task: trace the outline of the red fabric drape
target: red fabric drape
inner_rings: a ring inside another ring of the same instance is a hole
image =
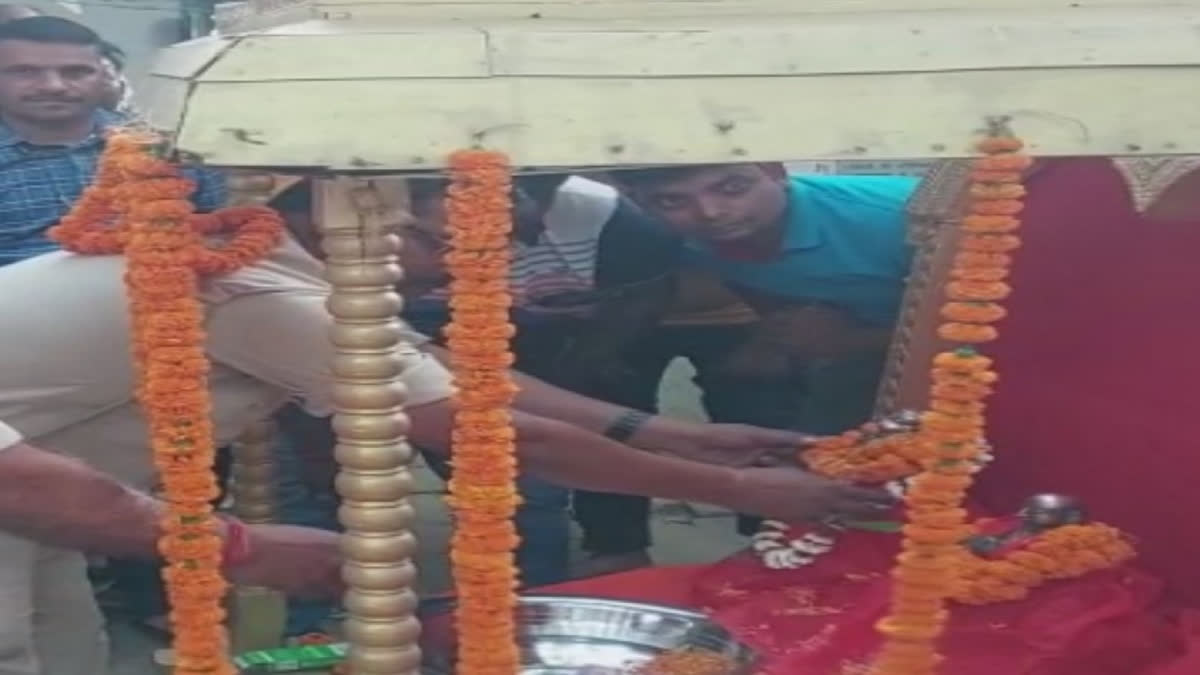
[[[812,567],[790,572],[767,571],[751,555],[743,554],[714,565],[655,568],[575,582],[538,590],[544,593],[600,597],[704,610],[763,655],[760,675],[862,675],[880,641],[872,625],[886,612],[888,589],[886,574],[881,574],[877,558],[895,551],[884,535],[861,535],[863,541],[853,542]],[[1118,570],[1045,587],[1026,601],[985,607],[957,607],[943,650],[948,658],[943,671],[947,675],[1194,675],[1200,672],[1200,617],[1177,618],[1154,610],[1160,584],[1153,578],[1133,570]],[[446,625],[430,628],[444,645]],[[873,572],[856,573],[865,566]]]
[[[1167,581],[1172,597],[1200,608],[1200,528],[1190,521],[1200,513],[1200,434],[1190,425],[1200,419],[1200,220],[1189,224],[1150,223],[1136,214],[1122,178],[1106,158],[1052,161],[1030,180],[1022,247],[1013,268],[1009,318],[999,326],[1001,339],[987,349],[996,357],[1000,380],[989,410],[988,436],[997,449],[995,464],[984,473],[974,496],[996,512],[1009,512],[1028,495],[1046,490],[1082,497],[1096,518],[1118,525],[1138,538],[1142,565]]]

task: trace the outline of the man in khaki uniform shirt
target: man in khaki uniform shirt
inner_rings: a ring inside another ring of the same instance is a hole
[[[0,339],[0,417],[39,447],[77,457],[132,486],[150,489],[154,476],[143,420],[131,395],[133,384],[121,257],[51,253],[0,269],[0,315],[7,317]],[[285,247],[270,261],[206,283],[201,295],[208,308],[207,327],[217,444],[227,444],[251,423],[265,417],[288,397],[303,398],[315,413],[331,413],[327,369],[330,353],[325,302],[329,290],[319,277],[320,267],[297,248]],[[107,659],[102,640],[102,621],[85,578],[83,557],[77,552],[42,546],[28,540],[0,532],[0,675],[97,675]],[[404,378],[413,406],[445,399],[452,389],[446,371],[432,358],[408,348]],[[25,646],[32,626],[51,635],[37,635],[39,668]],[[34,593],[23,602],[2,595],[9,592]]]

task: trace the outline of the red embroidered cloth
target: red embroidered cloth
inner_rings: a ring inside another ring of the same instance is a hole
[[[876,565],[874,572],[853,572],[861,567],[852,558],[873,559],[882,550],[866,542],[850,543],[849,538],[876,538],[882,535],[866,534],[849,536],[835,552],[810,568],[792,571],[766,570],[747,553],[711,566],[657,568],[555,586],[538,592],[584,595],[709,610],[714,618],[763,654],[763,675],[864,675],[872,653],[880,641],[872,626],[887,607],[887,580]],[[942,671],[948,675],[1194,675],[1200,672],[1200,615],[1176,615],[1158,610],[1160,583],[1136,570],[1119,570],[1047,586],[1023,602],[983,607],[957,607],[944,648],[948,659]]]

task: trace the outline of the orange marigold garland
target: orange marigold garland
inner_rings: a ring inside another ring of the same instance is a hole
[[[971,532],[962,505],[983,444],[984,401],[991,393],[996,377],[991,360],[975,352],[974,345],[995,339],[996,331],[990,324],[1005,316],[999,302],[1010,293],[1005,280],[1011,258],[1006,254],[1021,245],[1016,234],[1025,191],[1021,183],[1022,173],[1032,161],[1020,151],[1024,144],[998,124],[991,135],[978,144],[983,157],[974,161],[969,197],[970,208],[960,224],[962,235],[946,292],[949,300],[941,312],[946,321],[938,330],[939,336],[962,346],[935,356],[932,373],[931,410],[922,417],[921,432],[912,438],[924,462],[924,470],[914,478],[905,498],[908,521],[903,530],[903,548],[893,572],[893,596],[890,614],[878,624],[886,639],[873,671],[878,675],[932,675],[942,659],[935,646],[947,619],[945,601],[955,590],[956,569],[963,561],[961,543]]]
[[[508,317],[512,301],[508,285],[511,223],[511,172],[505,156],[494,152],[475,150],[458,152],[450,158],[452,181],[446,202],[452,249],[445,258],[451,278],[451,322],[445,330],[457,389],[449,502],[456,518],[451,547],[452,568],[458,597],[456,612],[458,655],[456,671],[459,675],[511,675],[520,669],[515,626],[517,574],[513,554],[519,540],[512,520],[520,501],[516,488],[515,434],[509,409],[517,390],[508,371],[514,360],[509,345],[515,330]]]
[[[799,457],[801,462],[816,474],[857,483],[880,484],[907,478],[919,472],[928,456],[926,447],[911,442],[913,432],[878,435],[878,424],[868,423],[856,430],[817,440],[812,447],[801,451]]]
[[[978,605],[1023,599],[1034,588],[1052,580],[1076,578],[1092,572],[1116,567],[1132,559],[1135,554],[1133,545],[1119,529],[1102,523],[1064,525],[1044,532],[1020,548],[997,559],[979,557],[965,548],[959,548],[955,553],[955,583],[951,590],[951,598],[957,602]]]
[[[211,503],[219,493],[213,468],[214,451],[203,326],[204,312],[197,293],[200,274],[230,271],[265,256],[282,239],[283,225],[277,214],[266,208],[231,209],[205,216],[193,215],[189,197],[195,186],[173,166],[150,152],[154,138],[125,132],[110,135],[93,183],[49,235],[69,250],[89,254],[126,254],[126,283],[130,301],[137,398],[144,411],[150,431],[152,451],[168,504],[158,548],[167,562],[163,573],[169,598],[176,675],[233,675],[236,671],[229,660],[222,602],[227,586],[222,574],[221,543]],[[220,249],[209,249],[204,238],[223,232],[232,236]]]

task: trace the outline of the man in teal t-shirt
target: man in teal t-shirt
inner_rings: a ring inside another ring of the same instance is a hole
[[[906,237],[905,206],[918,181],[914,178],[895,176],[789,176],[781,164],[737,164],[631,170],[616,175],[637,202],[689,240],[684,263],[714,272],[763,317],[756,331],[723,365],[731,375],[777,382],[785,378],[798,393],[793,428],[815,433],[837,433],[865,421],[870,414],[906,282],[912,253]]]

